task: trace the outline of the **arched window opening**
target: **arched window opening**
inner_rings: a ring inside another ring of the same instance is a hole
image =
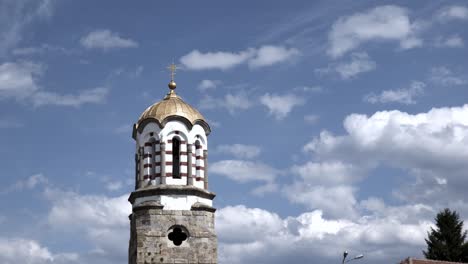
[[[151,165],[149,172],[149,176],[151,180],[154,180],[155,178],[155,157],[155,150],[156,142],[155,138],[151,137],[149,141],[151,145],[150,146],[148,154],[149,162]]]
[[[172,153],[173,157],[172,170],[172,174],[173,178],[181,178],[180,169],[180,141],[179,139],[174,137],[172,140]]]
[[[198,139],[195,143],[195,149],[196,161],[195,172],[196,170],[195,176],[197,181],[199,181],[201,176],[202,158],[202,147],[199,140]]]

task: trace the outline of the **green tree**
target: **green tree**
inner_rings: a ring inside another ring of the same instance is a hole
[[[427,244],[427,250],[423,252],[426,258],[436,260],[460,262],[464,262],[468,261],[468,244],[465,240],[467,235],[467,231],[463,231],[463,221],[460,220],[457,212],[447,208],[438,213],[435,219],[436,223],[436,229],[432,228],[428,234],[428,238],[425,240]]]

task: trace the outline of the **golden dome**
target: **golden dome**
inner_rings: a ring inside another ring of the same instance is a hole
[[[177,95],[173,89],[171,90],[164,99],[154,104],[149,107],[142,113],[134,127],[134,134],[139,127],[141,131],[142,130],[147,121],[156,120],[162,128],[167,122],[167,121],[176,119],[181,121],[187,124],[189,129],[194,125],[198,123],[204,128],[207,134],[211,133],[210,132],[210,128],[208,124],[202,114],[196,109],[185,102]]]

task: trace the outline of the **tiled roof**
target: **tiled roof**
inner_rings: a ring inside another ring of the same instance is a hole
[[[457,263],[459,264],[463,262],[453,262],[436,260],[420,259],[419,259],[408,258],[403,261],[399,263],[402,264],[452,264]]]

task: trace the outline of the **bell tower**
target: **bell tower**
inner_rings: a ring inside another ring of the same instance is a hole
[[[208,146],[207,137],[211,131],[209,125],[201,114],[194,108],[185,102],[175,93],[176,85],[174,81],[175,66],[173,63],[170,67],[171,73],[171,80],[168,86],[170,90],[163,100],[152,105],[145,110],[134,125],[132,135],[136,142],[135,155],[135,189],[129,197],[129,201],[132,205],[132,213],[129,217],[130,221],[129,264],[180,263],[217,264],[217,239],[214,226],[214,219],[215,209],[212,204],[215,194],[208,190]]]

